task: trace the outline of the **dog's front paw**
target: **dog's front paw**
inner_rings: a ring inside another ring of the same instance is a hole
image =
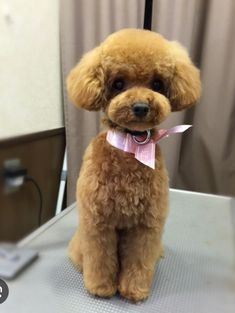
[[[136,302],[142,301],[148,298],[149,294],[149,290],[147,289],[142,289],[137,286],[133,285],[126,286],[124,285],[119,285],[118,289],[121,295],[125,298],[131,301]]]
[[[120,280],[118,287],[118,290],[123,297],[134,302],[137,302],[142,301],[148,298],[149,294],[150,288],[146,286],[146,284],[141,281],[141,279],[135,278],[137,277],[127,275],[126,277],[124,276],[121,277]]]
[[[103,283],[93,283],[85,282],[85,286],[89,293],[93,295],[106,298],[110,298],[116,294],[117,290],[117,286],[116,286],[112,283],[105,282]]]

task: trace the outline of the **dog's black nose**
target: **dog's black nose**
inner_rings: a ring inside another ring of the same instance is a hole
[[[149,111],[149,105],[144,103],[135,103],[132,108],[133,112],[136,117],[145,117]]]

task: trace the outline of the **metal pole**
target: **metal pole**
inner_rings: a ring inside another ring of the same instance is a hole
[[[143,28],[149,30],[151,30],[152,26],[152,14],[153,4],[153,0],[145,0],[145,5],[144,20],[144,24]]]

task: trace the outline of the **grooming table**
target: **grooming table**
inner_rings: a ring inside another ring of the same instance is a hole
[[[30,247],[39,251],[39,258],[15,279],[7,282],[9,289],[9,297],[0,307],[0,313],[87,313],[119,313],[123,312],[150,313],[162,312],[167,313],[235,313],[235,200],[231,198],[176,190],[170,190],[170,212],[165,231],[164,239],[165,247],[165,258],[161,259],[157,267],[151,295],[145,303],[133,304],[118,296],[108,300],[94,297],[90,295],[85,291],[81,274],[77,272],[67,258],[67,245],[77,226],[77,217],[74,204],[19,243],[19,245]]]

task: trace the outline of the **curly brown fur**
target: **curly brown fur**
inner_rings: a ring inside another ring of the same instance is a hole
[[[139,301],[148,297],[154,273],[155,265],[162,253],[162,234],[168,210],[168,178],[164,162],[158,145],[156,149],[156,169],[154,170],[142,164],[134,158],[132,154],[126,153],[110,145],[106,140],[106,131],[96,137],[89,145],[84,156],[83,163],[77,185],[77,197],[79,212],[79,228],[70,242],[69,254],[72,261],[84,274],[85,285],[89,292],[95,295],[106,297],[111,297],[118,290],[122,296],[134,301]],[[158,34],[143,30],[127,29],[113,34],[101,45],[84,56],[80,62],[71,72],[68,78],[68,93],[75,104],[88,110],[97,110],[102,109],[105,115],[105,123],[108,128],[116,128],[121,131],[129,130],[136,131],[152,130],[172,112],[191,106],[198,100],[200,93],[200,85],[199,72],[193,65],[184,49],[177,43],[168,41]],[[148,105],[149,111],[147,115],[140,118],[133,113],[133,107],[134,103],[144,103]],[[121,91],[116,88],[115,82],[120,81],[125,82]],[[158,91],[153,90],[153,83],[158,80]]]

